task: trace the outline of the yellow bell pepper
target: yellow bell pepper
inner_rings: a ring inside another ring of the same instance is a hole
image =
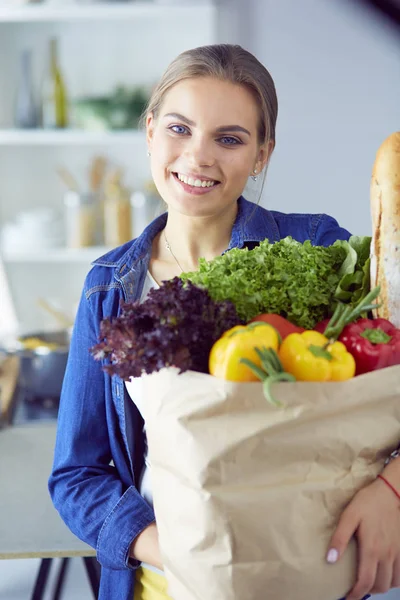
[[[316,331],[306,331],[300,334],[296,333],[291,334],[284,339],[280,347],[278,354],[285,371],[293,375],[298,381],[316,381],[320,382],[335,381],[343,381],[352,378],[355,374],[356,367],[354,358],[347,350],[343,343],[337,341],[330,343],[327,337]]]
[[[250,360],[258,366],[261,366],[261,360],[255,349],[257,347],[272,348],[277,351],[280,343],[280,336],[276,329],[264,322],[254,322],[244,326],[240,325],[236,326],[225,332],[217,342],[212,347],[209,358],[209,372],[214,376],[228,380],[245,382],[252,381],[260,380],[248,366],[240,361],[244,358]]]

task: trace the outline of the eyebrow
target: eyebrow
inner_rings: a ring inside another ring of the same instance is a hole
[[[251,137],[250,131],[239,125],[229,125],[225,126],[221,126],[215,130],[220,133],[235,132],[241,132],[245,133]],[[169,113],[163,116],[166,117],[170,117],[175,118],[182,121],[190,126],[195,126],[195,122],[182,115],[178,113]]]

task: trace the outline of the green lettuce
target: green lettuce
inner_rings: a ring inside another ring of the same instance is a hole
[[[348,242],[337,242],[338,244],[342,243],[351,256],[346,265],[344,264],[341,271],[342,277],[339,282],[335,295],[336,299],[354,306],[367,295],[370,289],[370,253],[371,237],[367,236],[352,236]]]
[[[181,274],[182,281],[189,281],[207,290],[215,301],[230,300],[235,306],[240,317],[246,321],[261,313],[278,313],[293,323],[308,329],[313,328],[317,322],[332,315],[338,300],[348,303],[353,305],[369,291],[369,256],[370,238],[353,236],[349,241],[338,241],[329,247],[313,246],[309,240],[301,244],[289,236],[275,243],[264,240],[254,249],[233,249],[209,262],[200,258],[199,271]]]

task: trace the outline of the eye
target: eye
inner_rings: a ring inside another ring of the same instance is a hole
[[[219,138],[219,141],[223,143],[223,145],[235,145],[242,144],[242,142],[238,139],[231,136],[225,136],[221,138]]]
[[[185,126],[181,125],[172,125],[167,129],[169,129],[175,133],[179,134],[177,135],[181,135],[187,133],[188,133],[188,129]]]

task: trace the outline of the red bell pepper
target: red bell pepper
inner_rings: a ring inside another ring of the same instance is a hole
[[[276,329],[280,335],[282,340],[286,338],[289,334],[294,333],[301,333],[305,331],[304,328],[297,326],[278,314],[272,313],[266,313],[255,316],[250,322],[262,321],[268,323]]]
[[[356,362],[356,375],[395,365],[400,364],[400,329],[398,329],[389,321],[383,318],[370,319],[362,318],[357,321],[346,325],[343,330],[338,339],[345,345],[347,349],[353,356]]]
[[[327,318],[319,322],[314,326],[314,330],[324,334],[325,331],[331,319]]]

